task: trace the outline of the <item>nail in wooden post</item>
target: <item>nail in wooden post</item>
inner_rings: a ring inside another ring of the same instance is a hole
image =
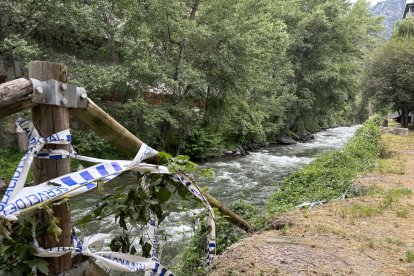
[[[32,120],[40,135],[45,138],[55,133],[69,128],[69,109],[64,107],[41,104],[32,108]],[[70,246],[71,242],[71,233],[70,212],[68,204],[66,203],[52,207],[53,215],[59,219],[58,225],[61,229],[62,233],[58,241],[54,237],[47,235],[39,240],[39,244],[45,248],[60,246]],[[35,158],[34,165],[34,183],[38,184],[65,174],[70,173],[70,159],[51,160],[47,159],[39,159]],[[29,71],[29,77],[44,81],[54,79],[64,83],[67,83],[67,67],[62,64],[44,61],[35,61],[30,64]],[[71,254],[69,253],[57,258],[45,258],[49,263],[49,274],[54,275],[62,272],[71,268]],[[44,211],[39,212],[39,219],[40,223],[49,223],[51,217]],[[65,145],[47,145],[44,147],[52,149],[57,148],[69,150],[69,146]]]

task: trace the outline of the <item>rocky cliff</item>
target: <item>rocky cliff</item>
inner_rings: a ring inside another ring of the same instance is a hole
[[[378,3],[370,8],[374,15],[380,16],[384,16],[384,30],[382,36],[386,39],[390,38],[395,24],[397,21],[402,19],[405,6],[406,0],[387,0]]]

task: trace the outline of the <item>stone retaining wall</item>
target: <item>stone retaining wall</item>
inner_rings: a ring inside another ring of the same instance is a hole
[[[381,127],[382,133],[384,134],[388,134],[386,133],[392,134],[404,136],[407,136],[409,132],[408,128],[399,128],[385,127]]]

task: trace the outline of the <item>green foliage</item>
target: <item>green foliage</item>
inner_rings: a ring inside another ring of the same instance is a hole
[[[405,20],[399,21],[397,24],[393,33],[393,39],[406,38],[408,38],[414,36],[414,19],[410,17],[409,17]]]
[[[321,125],[324,121],[335,120],[338,111],[344,111],[355,100],[359,79],[358,74],[360,70],[360,59],[369,46],[374,42],[374,36],[369,35],[379,30],[379,21],[369,16],[368,5],[363,1],[357,1],[352,7],[344,1],[305,1],[299,1],[294,4],[294,10],[301,15],[296,18],[290,17],[288,27],[296,38],[289,50],[290,56],[295,68],[293,80],[296,86],[295,93],[298,99],[292,107],[292,112],[295,116],[290,120],[292,128],[300,129],[312,122]],[[352,114],[354,110],[347,109]]]
[[[203,268],[206,254],[204,249],[207,242],[207,235],[209,231],[207,227],[206,223],[202,223],[197,229],[193,236],[180,255],[177,263],[174,269],[178,275],[207,275]],[[224,218],[217,212],[215,221],[216,223],[216,235],[217,249],[216,254],[221,254],[228,247],[246,236],[246,233],[236,226],[232,224]],[[242,200],[230,203],[229,208],[245,219],[251,222],[254,220],[258,213],[258,209],[247,202]]]
[[[406,251],[404,261],[408,263],[413,263],[414,261],[414,253],[411,251]]]
[[[408,123],[408,113],[413,109],[414,93],[413,87],[414,83],[413,79],[414,73],[414,60],[411,58],[414,54],[414,24],[412,19],[401,22],[397,27],[391,40],[387,42],[375,51],[370,61],[367,63],[363,81],[364,96],[369,99],[374,103],[377,110],[382,111],[399,110],[401,113],[401,123],[402,127],[407,127]]]
[[[279,189],[274,192],[266,204],[266,211],[271,214],[287,211],[302,203],[326,200],[338,197],[349,190],[356,176],[372,167],[374,159],[380,155],[380,131],[379,126],[380,116],[372,118],[361,127],[357,131],[355,135],[345,146],[343,150],[335,151],[324,154],[316,158],[310,165],[286,178],[280,185]]]
[[[157,217],[159,224],[163,221],[166,215],[171,208],[176,208],[174,204],[169,201],[173,193],[185,197],[188,193],[183,185],[172,191],[162,177],[156,177],[151,175],[145,180],[148,184],[148,190],[143,190],[142,186],[136,184],[132,186],[122,187],[116,188],[115,193],[101,200],[93,210],[89,214],[78,220],[75,224],[86,227],[87,223],[96,220],[100,220],[111,215],[114,215],[116,222],[123,231],[114,237],[111,242],[110,246],[112,250],[127,253],[135,254],[137,250],[133,245],[130,236],[132,228],[135,236],[140,235],[141,252],[148,257],[148,253],[151,248],[149,244],[143,241],[145,234],[142,227],[147,224],[152,214]],[[142,182],[141,178],[138,182]],[[127,225],[130,225],[130,230]]]
[[[122,186],[115,188],[114,192],[100,201],[90,213],[78,220],[75,224],[86,227],[89,222],[96,220],[101,220],[106,217],[113,215],[122,232],[114,237],[111,242],[110,246],[113,251],[118,251],[126,253],[134,254],[138,251],[133,244],[131,235],[140,237],[141,253],[143,256],[150,257],[149,254],[151,247],[149,243],[144,241],[146,234],[143,229],[150,219],[152,215],[157,217],[158,223],[162,223],[171,210],[177,210],[200,207],[201,203],[195,198],[191,196],[187,188],[183,185],[168,185],[172,180],[167,176],[160,174],[144,174],[138,176],[136,184],[129,186]],[[160,152],[158,156],[161,161],[167,166],[172,173],[180,173],[187,172],[202,177],[210,176],[212,171],[199,168],[196,164],[190,161],[188,156],[178,156],[174,157],[164,152]],[[197,249],[205,253],[205,246]],[[170,200],[177,197],[184,201]],[[204,219],[204,214],[199,218]]]
[[[27,63],[35,58],[39,55],[40,51],[39,47],[37,45],[27,41],[19,35],[11,35],[6,37],[0,45],[0,51],[3,55],[8,56],[23,62],[23,63]]]
[[[48,266],[46,261],[34,255],[36,250],[32,244],[33,238],[34,217],[26,217],[18,222],[11,224],[7,224],[7,222],[3,221],[1,226],[2,233],[0,233],[0,270],[2,275],[7,275],[11,276],[18,275],[35,275],[33,271],[37,269],[46,275],[48,271]]]
[[[131,131],[152,147],[172,153],[204,156],[232,145],[271,140],[281,132],[309,129],[316,130],[323,126],[354,121],[362,58],[374,43],[379,24],[379,20],[370,16],[367,3],[361,0],[352,6],[345,0],[308,1],[233,0],[227,1],[175,1],[51,0],[42,2],[27,0],[0,0],[0,56],[21,61],[25,67],[30,59],[40,58],[65,63],[69,66],[69,81],[88,89],[89,95]],[[84,224],[91,220],[114,214],[119,225],[125,229],[127,224],[136,225],[147,223],[150,209],[162,220],[171,197],[177,194],[186,197],[184,189],[169,190],[163,178],[151,179],[149,195],[139,188],[124,188],[101,202],[94,212],[78,222]],[[317,183],[309,190],[323,198],[341,193],[355,172],[368,166],[367,162],[357,161],[361,154],[357,150],[371,155],[372,145],[364,144],[365,149],[355,144],[348,148],[349,153],[335,152],[321,158],[320,165],[309,168],[309,176],[299,174],[292,177],[292,192],[301,200],[305,198],[298,182]],[[74,132],[75,149],[81,154],[110,158],[118,157],[115,150],[94,135],[81,130]],[[173,157],[164,155],[171,171],[197,171],[196,165],[183,156]],[[134,251],[126,236],[119,236],[112,246],[122,251]],[[239,233],[229,232],[220,238],[224,247],[238,239]],[[155,102],[149,101],[147,92],[151,90],[159,91]],[[7,177],[11,173],[8,165],[0,163]],[[339,171],[340,166],[350,165],[350,170]],[[148,246],[143,242],[142,249],[147,252]],[[195,255],[186,255],[190,258],[200,259]],[[322,184],[329,180],[328,189]],[[196,273],[200,267],[189,271]],[[333,165],[335,169],[324,169]]]
[[[119,151],[106,141],[99,137],[91,131],[81,128],[77,129],[72,129],[71,133],[73,137],[73,146],[76,152],[81,155],[89,156],[98,158],[109,159],[125,159],[125,156],[118,152]]]
[[[106,102],[110,113],[151,146],[172,153],[203,156],[230,146],[271,140],[282,132],[309,129],[314,130],[331,125],[353,122],[359,107],[355,102],[357,98],[362,58],[375,42],[380,26],[379,19],[371,17],[366,1],[357,1],[353,6],[343,0],[309,1],[268,0],[218,1],[125,1],[100,0],[92,1],[75,0],[71,1],[51,0],[39,5],[29,0],[0,0],[0,11],[3,16],[0,22],[0,55],[19,60],[25,65],[29,59],[40,58],[68,64],[70,81],[87,88],[90,97],[101,105]],[[157,91],[155,103],[148,99],[148,91]]]
[[[218,152],[221,144],[223,143],[223,139],[220,134],[212,133],[207,129],[197,128],[195,129],[191,129],[187,137],[186,142],[185,152],[192,156],[202,157]]]
[[[24,153],[20,152],[16,150],[4,150],[0,149],[0,179],[4,180],[7,182],[9,182],[13,175],[20,161],[24,154]],[[27,181],[28,182],[32,181],[33,176],[31,170],[28,176]]]

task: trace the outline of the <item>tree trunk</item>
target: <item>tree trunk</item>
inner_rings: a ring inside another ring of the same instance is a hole
[[[408,127],[408,110],[406,106],[407,105],[403,105],[402,107],[401,118],[401,127],[406,128]]]
[[[179,44],[179,53],[175,67],[174,80],[177,81],[177,88],[176,88],[178,91],[179,99],[178,103],[181,103],[185,95],[182,94],[185,94],[181,89],[179,82],[181,77],[181,68],[185,58],[185,54],[187,47],[187,38],[185,37],[186,38],[182,38]],[[190,14],[189,20],[191,21],[194,19],[199,6],[200,0],[196,0],[192,7]]]

